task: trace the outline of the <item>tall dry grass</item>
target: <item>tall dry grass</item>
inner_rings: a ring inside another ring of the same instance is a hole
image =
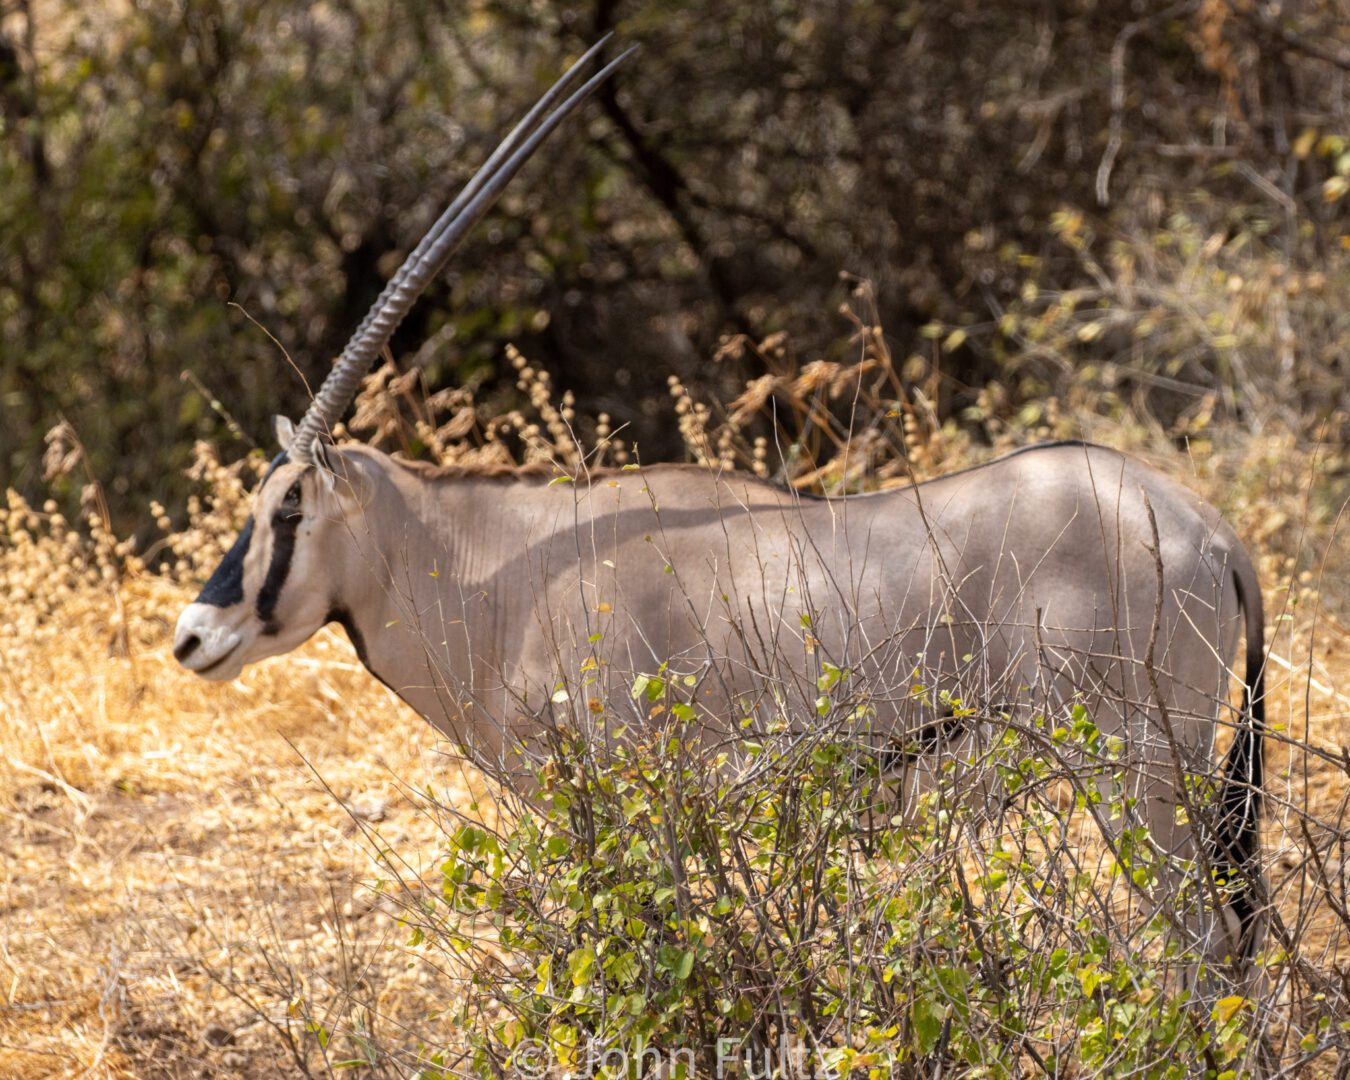
[[[400,891],[375,885],[434,871],[438,827],[423,793],[462,807],[478,797],[478,777],[442,752],[432,731],[363,671],[342,635],[324,631],[284,664],[262,665],[227,687],[210,686],[182,672],[170,655],[171,629],[191,591],[186,582],[218,556],[245,507],[242,482],[252,463],[226,470],[204,456],[199,477],[209,494],[186,528],[167,538],[173,554],[157,572],[104,531],[94,498],[85,529],[12,498],[0,521],[0,743],[0,1076],[296,1075],[303,1067],[323,1072],[325,1055],[304,1033],[308,1022],[373,1029],[375,1035],[406,1021],[431,1036],[447,1034],[432,1018],[455,991],[436,971],[413,963],[401,949]]]

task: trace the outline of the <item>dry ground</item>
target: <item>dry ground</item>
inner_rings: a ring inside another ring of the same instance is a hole
[[[471,805],[480,781],[444,752],[433,732],[362,670],[340,632],[324,631],[290,662],[265,664],[228,687],[208,686],[182,674],[168,653],[169,620],[184,594],[148,579],[123,590],[130,650],[110,641],[97,609],[49,629],[36,644],[6,640],[0,648],[0,749],[0,1077],[63,1076],[297,1075],[301,1069],[284,1034],[314,1019],[331,1028],[365,1022],[386,1036],[402,1021],[416,1021],[417,1031],[448,1040],[452,1032],[432,1017],[458,996],[453,980],[403,947],[409,936],[396,917],[404,896],[396,886],[373,887],[396,876],[374,856],[382,847],[410,860],[399,869],[406,881],[435,870],[441,826],[421,790],[452,806]],[[325,1058],[310,1041],[309,1066],[322,1073]],[[377,1007],[360,1018],[349,991]]]
[[[363,1031],[398,1042],[405,1030],[446,1045],[454,1042],[453,1008],[464,996],[456,971],[412,947],[397,914],[409,897],[393,882],[437,875],[445,828],[435,804],[494,812],[482,780],[456,760],[435,734],[362,670],[340,632],[325,631],[295,656],[259,665],[228,686],[208,685],[180,671],[168,652],[172,622],[188,593],[149,573],[91,584],[69,570],[73,541],[36,541],[11,511],[9,548],[0,543],[0,816],[0,1077],[97,1076],[286,1076],[328,1069],[360,1048],[348,1037],[322,1048],[305,1027]],[[1327,902],[1298,820],[1310,820],[1334,894],[1345,895],[1339,845],[1346,834],[1347,771],[1340,748],[1350,743],[1350,633],[1327,615],[1313,620],[1309,597],[1339,586],[1336,575],[1290,590],[1278,555],[1263,565],[1271,627],[1270,716],[1294,745],[1278,749],[1267,845],[1286,923],[1301,929],[1302,956],[1325,971],[1350,960],[1347,927]],[[1238,498],[1235,513],[1250,536],[1257,513]],[[1308,729],[1325,758],[1301,749]],[[1215,477],[1195,476],[1196,486],[1214,493]]]

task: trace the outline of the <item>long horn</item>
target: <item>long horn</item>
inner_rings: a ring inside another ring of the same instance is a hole
[[[575,62],[512,130],[435,222],[383,289],[379,297],[353,334],[354,340],[365,333],[392,292],[400,286],[411,271],[473,196],[479,191],[485,181],[517,147],[522,139],[535,127],[541,117],[579,77],[583,68],[614,36],[611,32],[606,34]]]
[[[608,41],[608,34],[576,62],[513,129],[423,238],[388,283],[346,346],[296,429],[289,450],[290,460],[312,465],[314,441],[340,419],[378,355],[409,310],[476,223],[484,216],[516,173],[563,120],[576,110],[635,50],[631,47],[596,73],[536,127],[539,117],[576,82],[581,68]]]

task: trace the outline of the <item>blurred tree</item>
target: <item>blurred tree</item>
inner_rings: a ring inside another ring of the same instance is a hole
[[[138,520],[146,498],[176,499],[193,438],[228,438],[225,420],[196,387],[205,386],[248,438],[263,439],[269,412],[295,413],[397,262],[510,123],[581,47],[609,28],[645,51],[525,173],[395,339],[395,354],[425,365],[433,383],[472,378],[515,392],[501,349],[510,340],[576,390],[580,405],[628,423],[649,461],[679,445],[662,403],[668,373],[728,397],[750,371],[706,362],[722,334],[790,329],[801,350],[842,349],[840,270],[871,277],[888,331],[933,362],[941,338],[942,409],[969,406],[992,379],[1014,406],[1086,356],[1111,359],[1155,393],[1222,391],[1233,412],[1255,391],[1280,387],[1284,406],[1323,414],[1346,405],[1339,305],[1308,308],[1313,336],[1278,329],[1270,353],[1237,352],[1199,311],[1197,336],[1156,334],[1146,312],[1161,305],[1187,323],[1186,302],[1149,285],[1151,251],[1177,251],[1177,214],[1196,225],[1201,242],[1183,270],[1238,249],[1268,257],[1273,290],[1296,282],[1306,295],[1343,264],[1350,155],[1343,86],[1350,55],[1343,6],[1315,0],[1274,7],[1238,0],[1112,0],[992,5],[974,0],[769,0],[756,3],[502,0],[144,0],[98,6],[76,0],[0,1],[0,483],[34,488],[42,433],[63,413],[81,431],[123,523]],[[1076,305],[1137,306],[1139,318],[1037,341],[1026,321],[1064,312],[1034,305],[1070,293]],[[1253,318],[1278,323],[1282,311],[1261,302]]]

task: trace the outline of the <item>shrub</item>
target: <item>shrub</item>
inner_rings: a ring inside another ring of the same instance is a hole
[[[1146,902],[1167,872],[1144,827],[1119,827],[1134,816],[1122,786],[1122,741],[1102,736],[1080,705],[1061,717],[1042,711],[1022,726],[1010,716],[978,718],[979,736],[946,746],[936,773],[916,786],[913,747],[866,748],[854,709],[831,695],[842,679],[821,678],[821,728],[807,732],[747,719],[731,740],[697,736],[683,680],[667,671],[638,678],[629,701],[596,701],[557,720],[502,826],[490,829],[467,816],[450,832],[439,894],[408,920],[416,946],[474,958],[472,987],[461,1012],[473,1074],[639,1076],[661,1063],[687,1075],[821,1075],[865,1072],[872,1076],[1069,1074],[1220,1075],[1248,1061],[1254,1009],[1227,970],[1209,968],[1176,927],[1209,906],[1211,893],[1191,883],[1169,906]],[[1115,822],[1109,836],[1084,819]]]

